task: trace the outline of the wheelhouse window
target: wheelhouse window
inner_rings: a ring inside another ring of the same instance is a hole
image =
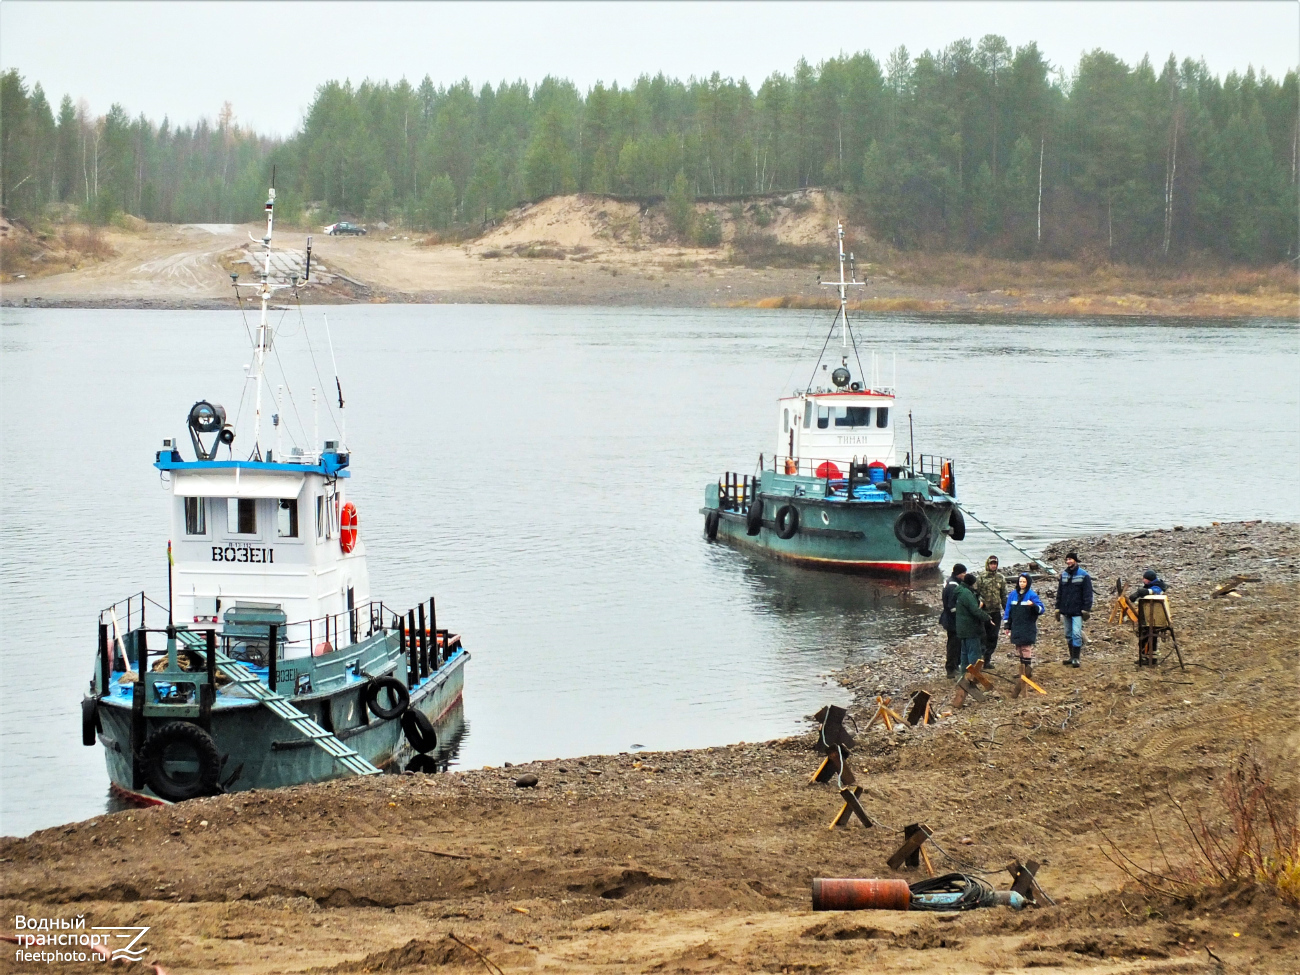
[[[228,501],[227,522],[229,534],[244,534],[253,535],[257,534],[256,500],[244,498],[230,498]]]
[[[297,538],[299,534],[298,521],[298,504],[296,499],[279,499],[277,511],[277,536],[281,538]]]
[[[783,411],[783,432],[788,432],[790,428],[790,412],[788,408]]]
[[[876,428],[884,428],[888,426],[889,418],[889,407],[881,407],[877,409],[876,424]]]
[[[817,429],[824,429],[828,428],[831,415],[834,411],[834,407],[817,406]]]
[[[207,535],[206,520],[206,506],[204,498],[188,497],[184,499],[185,519],[185,535]]]
[[[843,409],[843,415],[835,416],[835,427],[864,427],[870,425],[872,408],[868,407],[854,407],[850,406]]]
[[[324,496],[316,496],[316,536],[318,540],[333,538],[336,533],[336,511],[331,499]]]
[[[805,407],[803,421],[803,427],[806,429],[811,426],[812,419],[813,405],[812,401],[805,401]]]

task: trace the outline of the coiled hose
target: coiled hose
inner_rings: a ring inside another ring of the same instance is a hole
[[[912,896],[909,909],[914,910],[945,911],[961,911],[974,909],[994,902],[995,892],[991,885],[976,877],[960,873],[951,873],[919,881],[908,885]]]

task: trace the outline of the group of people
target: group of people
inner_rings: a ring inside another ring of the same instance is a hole
[[[1038,619],[1047,611],[1028,573],[1020,573],[1011,591],[1000,571],[997,556],[988,557],[983,573],[970,573],[962,563],[955,564],[943,590],[943,609],[938,620],[948,634],[945,667],[949,679],[957,679],[966,668],[981,659],[987,669],[995,666],[993,658],[1001,631],[1006,631],[1025,674],[1029,673],[1038,636]],[[1089,618],[1094,600],[1092,577],[1079,563],[1077,552],[1068,552],[1064,570],[1060,573],[1054,607],[1058,619],[1062,621],[1068,652],[1064,665],[1079,668],[1083,642],[1083,621]],[[1144,574],[1144,586],[1160,593],[1164,588],[1153,569]]]

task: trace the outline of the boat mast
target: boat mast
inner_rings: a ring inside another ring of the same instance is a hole
[[[845,269],[844,234],[842,223],[837,222],[839,279],[838,286],[840,301],[841,334],[841,347],[847,349],[847,284],[844,274]]]
[[[261,459],[260,442],[260,426],[262,411],[262,389],[265,354],[270,344],[268,317],[269,300],[271,296],[270,273],[270,259],[273,225],[275,190],[273,185],[269,190],[265,208],[267,226],[265,235],[262,239],[264,258],[260,289],[261,305],[260,320],[256,335],[255,368],[254,372],[255,394],[254,426],[253,435],[255,457]]]
[[[837,322],[841,324],[841,341],[844,351],[842,355],[843,362],[847,364],[848,334],[847,301],[847,289],[851,287],[864,287],[866,282],[857,282],[855,268],[851,280],[845,278],[844,230],[842,222],[837,221],[837,244],[839,277],[838,281],[819,281],[820,285],[838,288],[840,305],[836,318],[832,323],[826,342],[828,344],[833,335],[834,327]],[[825,344],[821,354],[825,355]],[[812,379],[810,379],[809,390],[811,390]],[[858,366],[861,373],[861,365],[859,361]],[[816,374],[816,366],[814,366],[814,377]],[[817,363],[821,362],[820,355]]]

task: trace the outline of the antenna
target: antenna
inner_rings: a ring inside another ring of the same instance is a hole
[[[339,379],[337,365],[332,344],[332,338],[328,323],[327,313],[324,318],[326,328],[327,338],[336,385],[340,415],[340,442],[345,451],[347,446],[346,439],[346,421],[344,409],[344,402]]]

